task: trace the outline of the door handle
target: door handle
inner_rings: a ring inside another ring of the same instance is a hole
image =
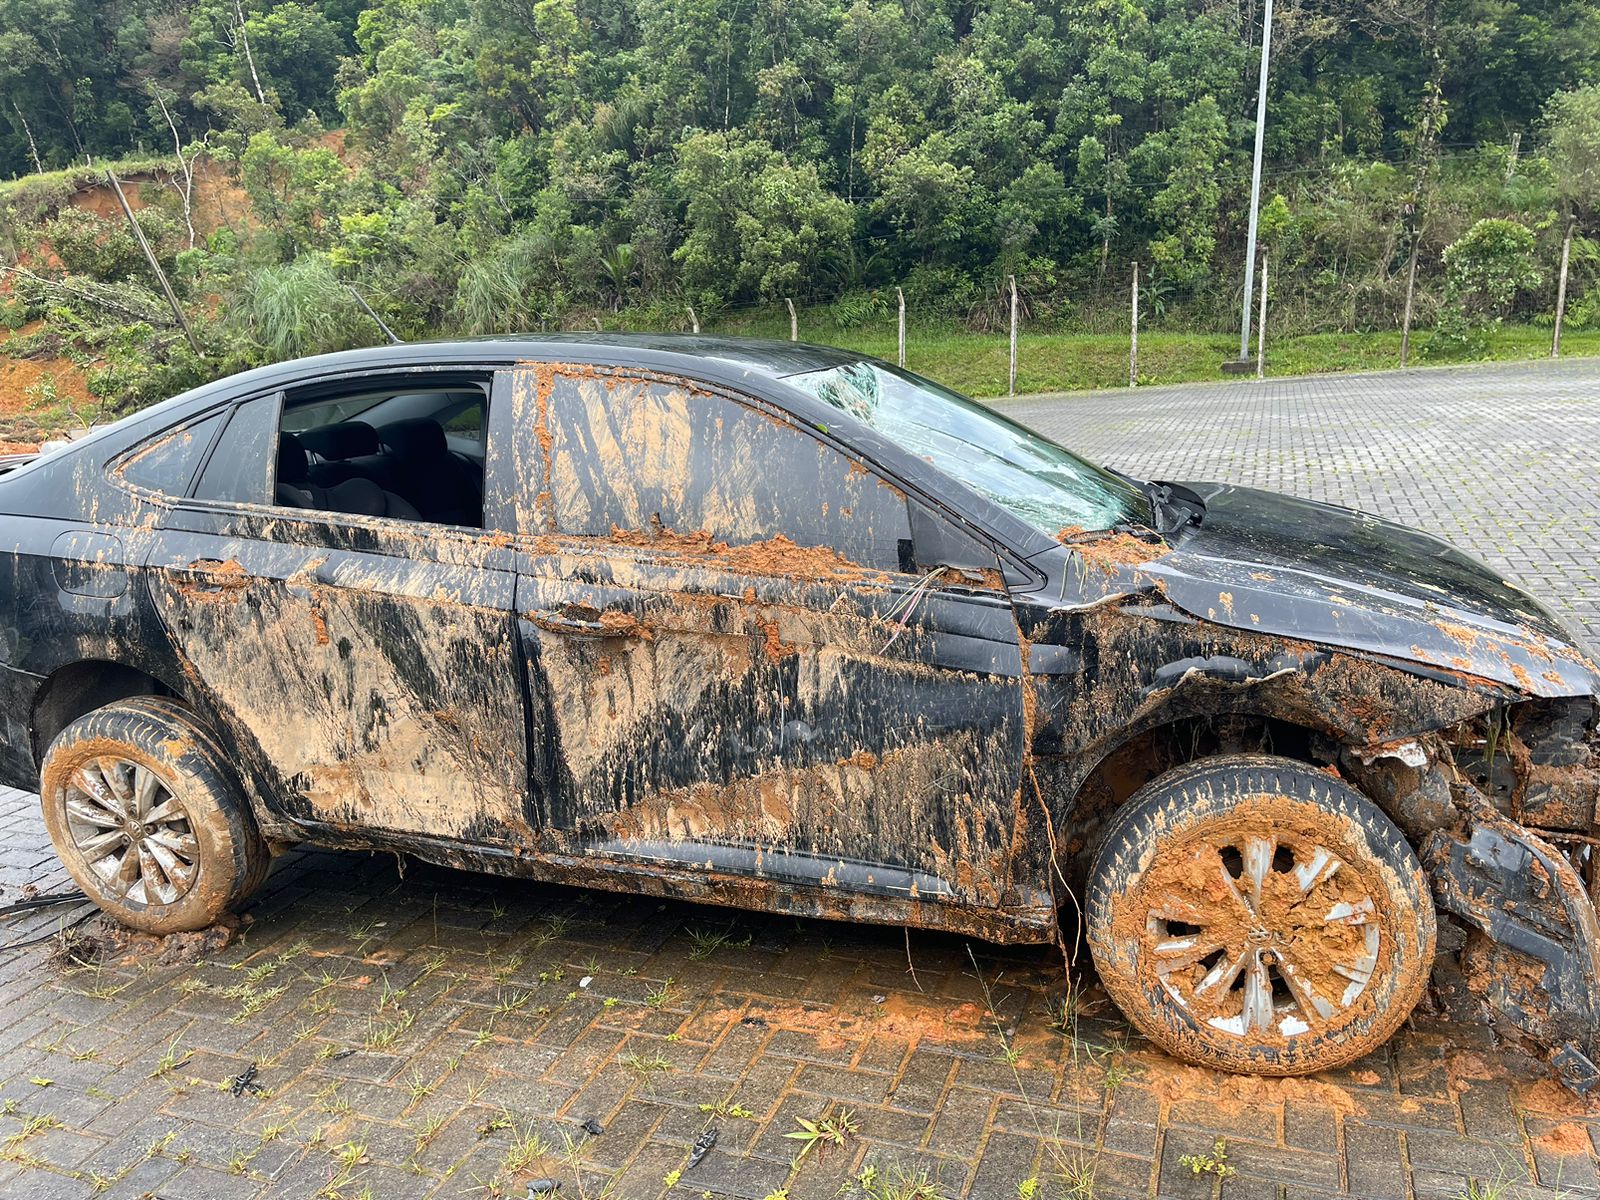
[[[185,566],[173,569],[173,573],[183,577],[197,587],[213,592],[228,592],[242,589],[251,582],[250,576],[236,560],[222,560],[203,558],[192,561]]]
[[[566,636],[590,638],[628,638],[651,639],[652,633],[633,613],[623,609],[609,609],[602,611],[575,605],[551,610],[535,610],[525,614],[527,620],[540,629]]]

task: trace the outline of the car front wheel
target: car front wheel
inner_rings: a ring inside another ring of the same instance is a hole
[[[1435,911],[1420,863],[1401,832],[1375,805],[1344,782],[1307,764],[1268,756],[1242,755],[1199,760],[1158,778],[1136,793],[1114,817],[1091,871],[1086,908],[1090,949],[1103,983],[1130,1021],[1155,1043],[1180,1059],[1224,1070],[1273,1075],[1305,1074],[1343,1065],[1383,1044],[1404,1021],[1427,986],[1435,942]]]
[[[45,822],[55,848],[75,881],[101,909],[134,929],[160,934],[206,928],[250,895],[265,877],[271,856],[220,748],[188,709],[164,697],[138,697],[100,708],[69,724],[52,743],[42,763],[40,792]]]

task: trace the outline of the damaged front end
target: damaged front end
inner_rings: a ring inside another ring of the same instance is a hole
[[[1565,1084],[1583,1095],[1600,1091],[1600,737],[1593,698],[1535,700],[1498,707],[1447,733],[1387,746],[1347,764],[1418,844],[1440,910],[1467,927],[1460,963],[1467,986],[1499,1015],[1500,1021],[1544,1047]]]

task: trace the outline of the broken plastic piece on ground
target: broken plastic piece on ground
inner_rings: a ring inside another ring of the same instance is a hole
[[[241,1097],[248,1092],[253,1095],[261,1093],[264,1089],[254,1081],[258,1073],[258,1068],[255,1063],[251,1063],[231,1080],[230,1091],[235,1098]]]
[[[596,1118],[590,1117],[585,1120],[582,1124],[584,1131],[591,1136],[601,1136],[604,1132],[604,1128]]]
[[[719,1135],[718,1127],[713,1126],[708,1128],[697,1137],[692,1145],[690,1153],[684,1168],[685,1171],[692,1168],[702,1161],[712,1148],[716,1145]]]

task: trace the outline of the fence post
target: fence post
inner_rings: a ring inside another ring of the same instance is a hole
[[[1009,374],[1008,395],[1014,396],[1016,392],[1018,297],[1015,276],[1008,276],[1010,297],[1010,321]]]
[[[1266,336],[1266,322],[1268,279],[1268,255],[1264,250],[1262,257],[1259,305],[1259,314],[1257,324],[1257,379],[1264,379],[1264,363]]]
[[[787,306],[790,319],[791,332],[790,337],[790,341],[798,341],[798,334],[797,315],[793,300],[789,297],[785,297],[785,302]]]
[[[1135,261],[1132,265],[1130,348],[1128,385],[1131,389],[1136,387],[1137,379],[1139,300],[1139,264]]]
[[[898,365],[903,369],[906,365],[906,314],[905,301],[902,288],[896,287],[898,306]]]
[[[692,305],[687,305],[687,310],[691,322],[692,332],[697,335],[700,333],[700,326],[698,318]]]
[[[1561,255],[1557,298],[1551,354],[1552,359],[1559,357],[1561,336],[1566,296],[1571,245],[1574,235],[1575,219],[1569,218]]]

